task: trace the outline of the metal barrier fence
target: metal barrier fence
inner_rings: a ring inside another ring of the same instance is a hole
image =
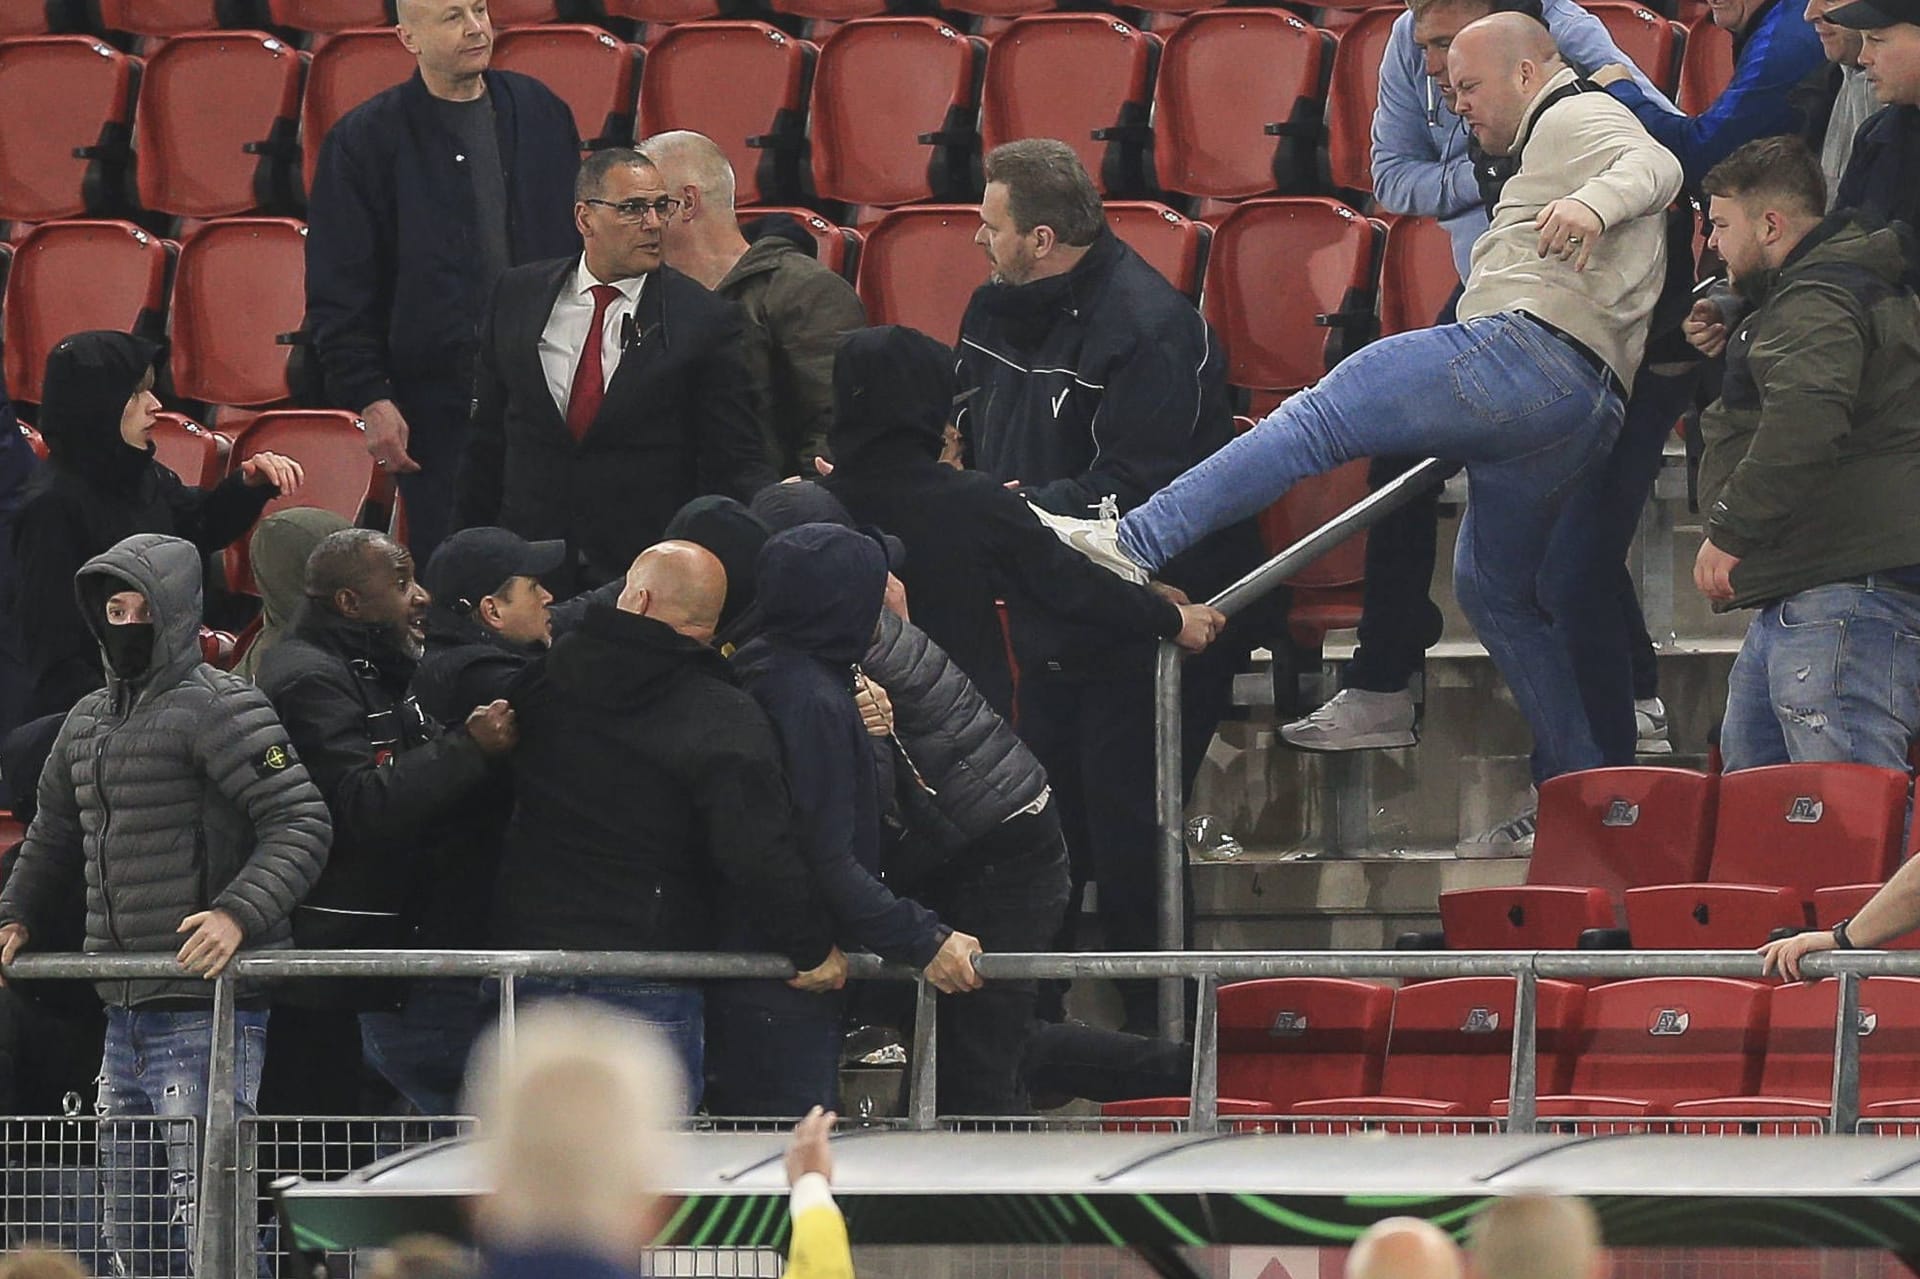
[[[1,1200],[9,1226],[29,1226],[78,1251],[104,1248],[114,1229],[135,1253],[165,1237],[164,1262],[149,1273],[171,1274],[183,1232],[190,1240],[193,1273],[205,1276],[249,1274],[262,1223],[259,1186],[277,1172],[330,1176],[412,1143],[406,1123],[459,1125],[460,1120],[240,1118],[236,1105],[235,1001],[238,981],[362,977],[498,980],[501,1051],[512,1052],[518,978],[571,976],[699,981],[792,977],[792,964],[777,956],[676,953],[417,951],[282,951],[239,955],[212,987],[213,1027],[205,1112],[197,1135],[190,1120],[72,1118],[0,1122],[46,1126],[7,1142],[8,1178]],[[1427,1131],[1436,1121],[1404,1118],[1226,1116],[1219,1114],[1217,988],[1221,982],[1279,977],[1411,978],[1512,977],[1516,983],[1506,1131],[1613,1126],[1622,1131],[1745,1132],[1811,1130],[1913,1132],[1920,1120],[1862,1126],[1859,1113],[1860,981],[1867,976],[1920,976],[1920,952],[1826,952],[1805,959],[1808,976],[1838,978],[1832,1102],[1825,1120],[1695,1119],[1682,1124],[1639,1118],[1540,1119],[1537,1115],[1537,982],[1541,979],[1591,980],[1662,976],[1760,979],[1760,957],[1752,952],[1183,952],[981,955],[975,964],[983,979],[1084,978],[1198,980],[1190,1110],[1186,1118],[1103,1120],[1102,1128],[1155,1127],[1193,1131]],[[849,975],[860,980],[915,980],[917,993],[904,1127],[928,1131],[940,1126],[935,1090],[937,1051],[934,989],[915,971],[859,954],[849,957]],[[7,972],[24,979],[177,978],[181,973],[170,955],[24,955]],[[35,1149],[34,1133],[54,1157],[20,1167],[17,1191],[13,1155]],[[949,1119],[951,1127],[1013,1126],[1032,1119]],[[1493,1120],[1457,1119],[1453,1131],[1489,1131]],[[98,1184],[107,1168],[117,1171],[119,1194]],[[366,1125],[329,1133],[331,1123]],[[319,1130],[275,1127],[318,1123]]]

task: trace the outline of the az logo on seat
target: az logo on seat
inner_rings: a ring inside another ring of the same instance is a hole
[[[1803,796],[1794,799],[1786,816],[1786,822],[1794,824],[1816,824],[1822,819],[1824,812],[1824,802],[1815,797]]]
[[[1877,1013],[1871,1009],[1860,1008],[1857,1023],[1857,1032],[1859,1036],[1864,1037],[1871,1035],[1877,1028]]]
[[[1637,824],[1641,811],[1640,806],[1622,798],[1615,798],[1611,802],[1602,818],[1601,825],[1608,828],[1627,828]]]
[[[1475,1008],[1469,1011],[1465,1022],[1460,1028],[1462,1034],[1491,1034],[1498,1031],[1500,1024],[1499,1014],[1486,1008]]]
[[[1308,1019],[1305,1014],[1289,1011],[1280,1011],[1275,1017],[1269,1031],[1271,1037],[1297,1037],[1302,1035],[1308,1030]]]
[[[1670,1008],[1658,1010],[1649,1031],[1652,1036],[1678,1036],[1686,1033],[1690,1024],[1690,1015],[1686,1010]]]

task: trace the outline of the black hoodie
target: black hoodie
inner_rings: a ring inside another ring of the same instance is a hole
[[[881,327],[852,334],[841,347],[835,370],[836,417],[829,439],[837,467],[821,484],[841,500],[857,523],[875,525],[902,539],[908,556],[899,574],[907,589],[912,621],[953,658],[1002,718],[1011,716],[1013,682],[995,599],[1005,598],[1016,615],[1055,619],[1056,645],[1036,645],[1022,660],[1068,664],[1105,650],[1119,639],[1171,638],[1181,629],[1178,609],[1149,590],[1129,583],[1072,550],[1042,524],[1025,501],[980,471],[958,471],[937,461],[953,400],[952,354],[944,345],[909,328]]]
[[[61,341],[49,355],[38,427],[50,450],[50,463],[36,474],[12,526],[12,545],[20,579],[15,606],[33,687],[26,718],[65,711],[83,694],[104,685],[99,649],[76,607],[72,582],[82,564],[135,533],[159,533],[191,541],[204,556],[219,551],[245,533],[278,490],[270,485],[249,488],[237,474],[210,491],[190,488],[146,450],[131,447],[120,437],[121,414],[159,355],[155,344],[125,333],[100,331],[75,334]]]

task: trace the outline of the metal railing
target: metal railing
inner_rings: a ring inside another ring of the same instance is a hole
[[[1180,951],[1186,944],[1184,767],[1182,737],[1181,651],[1171,641],[1159,645],[1155,676],[1156,817],[1158,829],[1159,945],[1163,951]],[[1355,534],[1372,527],[1422,493],[1443,483],[1452,465],[1429,457],[1288,547],[1207,602],[1230,617],[1263,598]],[[1177,983],[1165,982],[1159,993],[1159,1019],[1163,1038],[1184,1040],[1185,1001]]]
[[[1506,1130],[1534,1132],[1537,1118],[1537,982],[1542,979],[1592,980],[1663,976],[1761,979],[1761,957],[1746,951],[1306,952],[1175,952],[982,955],[974,963],[985,980],[1093,978],[1195,980],[1199,983],[1189,1110],[1182,1127],[1197,1133],[1260,1129],[1257,1123],[1219,1115],[1219,1034],[1216,992],[1221,982],[1283,977],[1410,978],[1511,977],[1516,982]],[[213,1027],[199,1166],[197,1224],[192,1247],[195,1274],[208,1276],[250,1273],[258,1218],[253,1159],[242,1160],[236,1100],[236,989],[242,979],[296,980],[326,978],[497,979],[502,1052],[512,1052],[516,981],[523,977],[610,977],[693,981],[789,978],[796,970],[778,956],[696,953],[393,951],[284,951],[241,954],[212,985]],[[1867,976],[1920,976],[1920,952],[1849,951],[1812,954],[1803,961],[1808,976],[1838,978],[1829,1130],[1849,1134],[1859,1128],[1859,1051],[1860,981]],[[938,1129],[935,990],[917,971],[854,954],[847,961],[854,980],[915,980],[917,992],[905,1126],[920,1131]],[[23,955],[7,968],[7,976],[25,979],[178,979],[182,974],[171,955],[70,955]],[[1398,1119],[1411,1132],[1419,1120]]]

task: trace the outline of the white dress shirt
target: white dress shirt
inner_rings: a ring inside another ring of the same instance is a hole
[[[539,355],[549,388],[563,420],[568,413],[572,385],[593,317],[595,303],[592,288],[601,283],[588,268],[583,254],[577,267],[562,286],[539,342]],[[634,312],[647,277],[642,275],[611,283],[622,293],[607,309],[601,331],[603,386],[611,383],[623,354],[621,344],[622,322]]]

